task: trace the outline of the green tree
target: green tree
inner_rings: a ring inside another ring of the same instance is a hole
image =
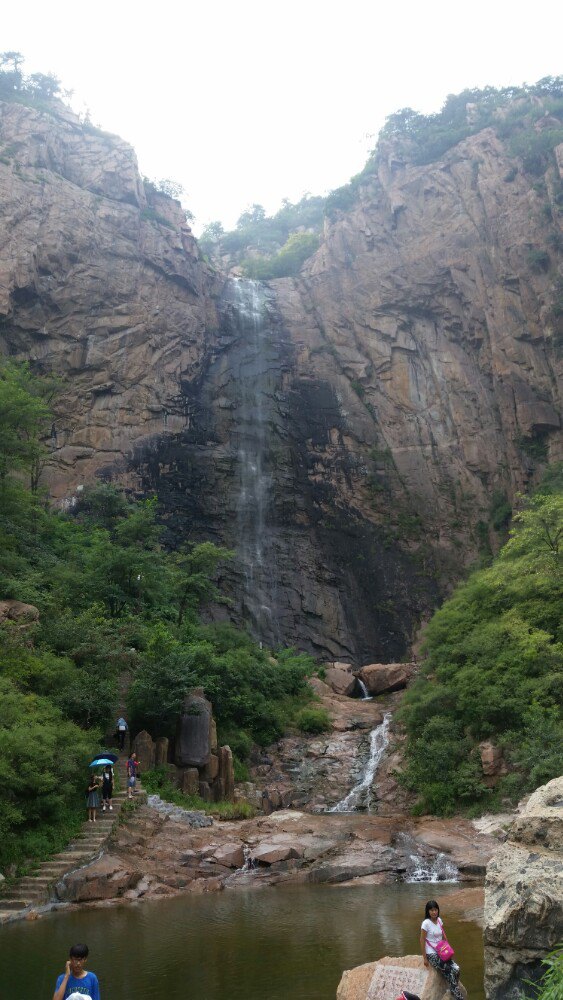
[[[173,589],[178,611],[178,624],[182,625],[186,611],[196,612],[202,604],[220,599],[221,594],[213,579],[219,565],[223,562],[233,558],[234,552],[217,546],[209,541],[195,545],[184,545],[178,552],[170,554],[175,571],[173,585]]]
[[[33,377],[27,364],[18,364],[5,359],[0,359],[0,489],[10,471],[25,470],[29,475],[32,488],[36,489],[45,449],[42,440],[46,433],[51,417],[49,405],[41,395],[41,383]]]
[[[265,209],[260,205],[255,203],[244,212],[241,215],[237,221],[236,228],[239,230],[251,227],[263,221],[266,217]]]

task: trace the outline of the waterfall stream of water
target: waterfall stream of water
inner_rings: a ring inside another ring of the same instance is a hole
[[[357,681],[362,693],[361,700],[365,701],[372,700],[372,696],[370,696],[367,688],[363,681],[359,678],[357,678]]]
[[[267,291],[261,282],[231,278],[228,284],[228,295],[234,307],[239,341],[235,371],[236,437],[236,535],[237,557],[242,570],[242,615],[246,623],[250,625],[257,639],[273,646],[279,639],[277,596],[277,578],[275,570],[273,482],[270,434],[273,420],[274,398],[280,371],[280,349],[268,312]]]
[[[377,770],[389,741],[389,729],[391,714],[386,712],[382,723],[370,733],[370,753],[359,782],[352,789],[347,796],[330,809],[329,812],[338,813],[355,812],[362,808],[369,812],[371,803],[371,789]]]

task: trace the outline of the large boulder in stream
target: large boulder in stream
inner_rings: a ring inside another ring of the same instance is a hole
[[[328,665],[325,675],[325,681],[329,688],[335,693],[344,696],[351,696],[355,690],[356,684],[356,678],[352,671],[353,667],[349,664],[336,662]]]
[[[396,691],[406,687],[416,668],[414,663],[374,663],[363,666],[356,674],[366,687],[370,695],[377,695],[386,692]]]
[[[142,876],[141,872],[126,865],[120,858],[107,854],[92,863],[67,875],[56,885],[55,890],[58,899],[65,902],[88,902],[96,900],[105,900],[123,896],[126,891],[131,889],[138,883]]]
[[[385,957],[377,961],[360,966],[344,972],[336,994],[337,1000],[396,1000],[403,990],[416,994],[423,1000],[447,1000],[450,994],[445,981],[435,970],[425,968],[421,955],[420,956]],[[465,993],[464,987],[460,984],[463,993]]]

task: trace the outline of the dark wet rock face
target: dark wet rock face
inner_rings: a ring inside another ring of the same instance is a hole
[[[328,380],[298,371],[295,351],[280,320],[273,296],[256,282],[228,281],[222,297],[220,339],[224,347],[199,384],[182,387],[190,396],[190,426],[180,434],[162,437],[136,449],[131,467],[141,478],[145,491],[156,490],[172,546],[187,538],[209,538],[236,551],[235,567],[228,570],[227,588],[233,601],[235,620],[250,624],[256,636],[270,646],[295,645],[321,655],[364,659],[374,653],[385,661],[403,656],[421,611],[435,600],[435,584],[421,579],[419,563],[384,536],[380,526],[369,522],[354,505],[353,492],[358,460],[346,447],[347,424],[337,392]],[[348,494],[348,506],[338,495]]]

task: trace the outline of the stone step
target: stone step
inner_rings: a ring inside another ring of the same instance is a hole
[[[46,862],[42,865],[40,870],[41,874],[46,875],[53,873],[58,873],[64,870],[69,867],[69,862],[64,860],[54,861]]]
[[[54,861],[68,861],[69,865],[74,864],[89,856],[86,851],[70,851],[68,852],[60,852],[52,857]]]
[[[53,876],[49,875],[40,875],[36,876],[27,876],[20,879],[17,886],[22,890],[34,887],[40,888],[44,886],[52,884],[53,880]]]
[[[28,906],[31,901],[28,901],[24,899],[13,899],[3,898],[0,902],[3,911],[12,911],[17,910],[24,909]]]

